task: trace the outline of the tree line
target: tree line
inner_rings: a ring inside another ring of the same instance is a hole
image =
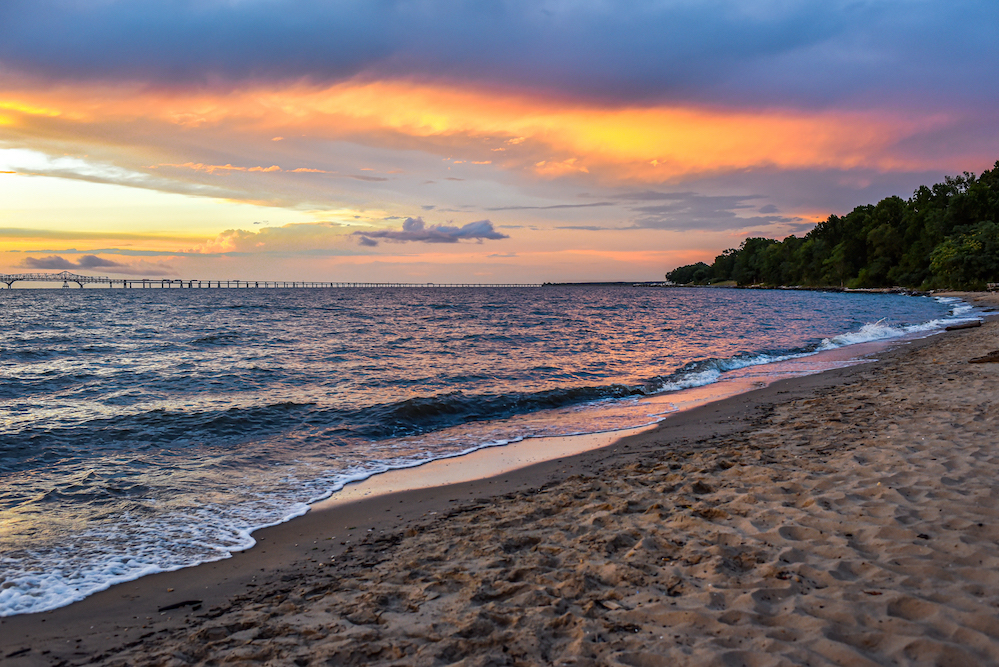
[[[900,286],[923,289],[951,288],[982,289],[989,282],[999,282],[999,161],[979,176],[966,172],[929,187],[921,185],[907,201],[893,195],[873,205],[858,206],[845,216],[831,215],[801,238],[791,235],[781,241],[765,238],[746,238],[737,249],[727,249],[709,265],[703,262],[676,268],[665,277],[676,284],[709,284],[732,281],[739,285],[766,285],[837,286],[867,288]]]

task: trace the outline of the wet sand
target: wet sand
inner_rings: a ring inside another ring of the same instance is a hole
[[[943,334],[882,354],[877,362],[786,381],[672,416],[657,427],[596,450],[465,483],[381,495],[339,504],[256,534],[258,546],[231,559],[126,583],[54,612],[0,619],[0,654],[5,665],[105,664],[110,665],[264,664],[535,665],[997,664],[999,660],[999,363],[967,363],[999,348],[999,321]]]

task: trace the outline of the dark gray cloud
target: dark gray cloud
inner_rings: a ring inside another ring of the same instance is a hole
[[[58,256],[49,256],[47,257],[37,258],[29,257],[24,259],[20,264],[26,268],[39,269],[73,269],[78,268],[76,264]]]
[[[27,257],[21,262],[22,267],[38,270],[66,270],[73,271],[83,269],[110,268],[114,269],[113,273],[131,275],[158,276],[168,276],[177,275],[175,269],[169,265],[161,262],[153,263],[143,260],[130,264],[118,262],[90,254],[84,254],[74,262],[58,255],[51,255],[39,258]]]
[[[999,79],[993,75],[999,62],[999,4],[992,0],[953,0],[947,3],[913,0],[702,0],[654,0],[562,2],[558,0],[423,1],[317,0],[101,0],[4,0],[0,5],[0,67],[55,79],[140,80],[161,84],[235,85],[248,80],[288,79],[333,82],[355,77],[401,77],[418,80],[443,79],[552,91],[571,96],[618,101],[665,99],[823,105],[843,97],[898,102],[900,96],[929,105],[996,99]]]
[[[63,254],[84,254],[103,253],[126,256],[148,257],[163,256],[177,256],[190,255],[195,253],[153,250],[139,250],[128,248],[107,248],[80,250],[73,248],[63,248],[61,249],[34,249],[23,251],[27,253],[50,254],[60,253]],[[19,251],[9,251],[12,252],[21,252]]]
[[[782,170],[775,168],[762,168],[715,175],[689,183],[687,189],[703,192],[745,192],[765,195],[765,200],[779,203],[782,210],[809,211],[824,217],[830,214],[844,215],[859,205],[874,204],[886,197],[896,195],[907,200],[919,186],[942,182],[945,176],[957,173],[944,170],[922,171],[884,171],[873,169],[829,170],[816,169]],[[749,209],[765,202],[755,202],[756,197],[743,201]],[[979,164],[977,170],[991,168],[994,159]],[[624,195],[629,200],[638,200],[635,195]]]
[[[42,269],[83,269],[123,267],[127,265],[90,254],[80,256],[75,263],[60,256],[52,255],[40,258],[26,257],[22,262],[22,266],[27,268]]]
[[[615,206],[616,204],[612,202],[595,202],[584,204],[565,204],[541,206],[516,206],[494,207],[484,209],[490,211],[534,210],[545,210],[568,209],[585,208],[600,207]]]
[[[808,232],[816,226],[811,223],[795,223],[786,225],[785,230],[790,233],[795,234],[800,234]]]
[[[668,193],[652,191],[645,191],[622,196],[623,199],[642,203],[628,207],[637,215],[632,228],[641,229],[658,229],[674,231],[701,230],[733,230],[779,224],[802,223],[802,218],[774,215],[740,216],[740,212],[758,208],[752,201],[760,199],[760,195],[703,195],[691,192]]]
[[[126,265],[121,263],[99,257],[95,255],[90,254],[81,256],[77,261],[78,266],[89,269],[107,267],[121,267]]]
[[[421,217],[405,219],[402,230],[355,231],[353,235],[359,237],[359,245],[371,247],[378,245],[377,239],[395,242],[456,243],[461,240],[496,240],[510,237],[495,230],[491,221],[483,220],[469,223],[461,227],[445,225],[435,225],[427,226]]]

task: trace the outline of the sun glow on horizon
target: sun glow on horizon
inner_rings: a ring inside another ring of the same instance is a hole
[[[684,229],[670,226],[689,214],[691,230],[708,214],[700,235],[719,230],[735,238],[742,229],[780,236],[826,218],[827,213],[781,205],[779,215],[758,217],[755,187],[732,195],[685,196],[686,183],[755,171],[917,171],[941,163],[899,148],[908,138],[948,124],[948,117],[877,110],[748,109],[673,105],[595,104],[550,97],[410,81],[348,81],[334,85],[256,84],[223,90],[155,88],[134,83],[32,86],[21,81],[0,97],[0,116],[6,124],[0,139],[0,168],[19,181],[0,181],[5,193],[0,228],[41,230],[37,238],[7,235],[0,249],[71,251],[74,229],[94,232],[92,248],[114,250],[131,231],[133,248],[181,256],[256,255],[282,259],[314,253],[357,268],[388,256],[400,266],[429,261],[457,266],[453,252],[439,253],[416,243],[404,251],[360,246],[350,227],[397,228],[407,217],[432,216],[432,224],[466,224],[488,218],[513,230],[517,267],[535,261],[602,265],[607,272],[693,257],[697,252],[675,246]],[[621,240],[621,247],[589,247],[597,229]],[[527,230],[550,241],[542,256],[526,237]],[[647,251],[669,237],[668,252]]]
[[[188,135],[208,132],[256,136],[273,144],[273,138],[345,139],[396,148],[416,141],[421,149],[444,154],[459,152],[471,163],[529,172],[540,178],[589,173],[602,182],[660,183],[692,174],[766,166],[782,168],[924,168],[920,159],[895,153],[895,144],[912,133],[946,122],[941,116],[911,117],[886,111],[869,112],[714,109],[678,106],[604,107],[446,86],[394,81],[348,82],[323,88],[302,84],[280,87],[251,87],[213,94],[200,91],[133,90],[129,87],[62,86],[56,89],[23,91],[0,102],[17,128],[29,134],[39,130],[85,141],[84,128],[157,124]],[[245,167],[188,160],[183,164],[212,172]],[[252,170],[277,170],[275,166],[259,165]]]

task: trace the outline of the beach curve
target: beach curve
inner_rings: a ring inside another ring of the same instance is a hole
[[[541,659],[559,664],[868,663],[887,661],[996,661],[998,630],[993,627],[996,523],[994,409],[996,367],[966,364],[999,346],[996,322],[936,337],[887,353],[880,362],[780,383],[666,420],[658,429],[576,457],[548,462],[495,479],[362,501],[333,519],[319,512],[260,533],[261,546],[232,559],[129,583],[52,613],[3,619],[2,654],[13,664],[55,664],[60,660],[120,664],[204,664],[240,657],[267,664],[334,662],[341,664],[524,664]]]

